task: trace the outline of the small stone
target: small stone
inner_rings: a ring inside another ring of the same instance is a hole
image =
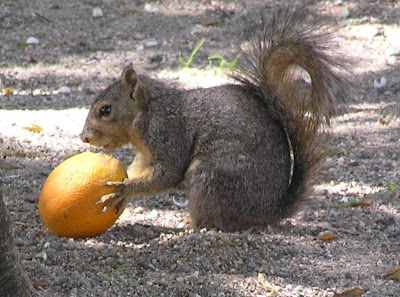
[[[388,57],[387,58],[386,60],[389,65],[394,65],[396,63],[397,59],[398,58],[394,55],[392,55]]]
[[[43,251],[39,253],[36,255],[36,258],[43,259],[45,261],[47,260],[47,256],[46,252]]]
[[[198,26],[194,27],[191,31],[191,34],[194,35],[199,34],[203,32],[202,27]]]
[[[329,231],[324,231],[320,233],[319,233],[316,238],[319,240],[323,241],[327,241],[332,240],[337,238],[337,237],[333,232]]]
[[[145,3],[144,7],[144,11],[146,12],[150,12],[149,13],[153,11],[152,8],[151,3]]]
[[[133,39],[140,40],[141,40],[145,39],[145,35],[138,32],[134,32],[132,35]]]
[[[183,222],[181,222],[177,224],[176,228],[184,228],[185,227],[185,223]]]
[[[93,8],[92,12],[92,16],[95,18],[98,18],[103,17],[103,12],[101,8],[100,7],[97,7]]]
[[[71,89],[70,88],[66,86],[63,86],[59,89],[60,93],[65,94],[69,94],[71,93]]]
[[[349,203],[350,199],[348,196],[344,196],[341,198],[341,202],[345,203]]]
[[[344,274],[344,275],[346,279],[352,279],[352,277],[351,273],[347,272]]]
[[[399,197],[399,192],[397,191],[393,191],[389,196],[387,200],[388,200],[389,203],[391,203],[398,199]]]
[[[37,38],[33,37],[28,37],[26,41],[26,44],[30,45],[34,44],[35,45],[39,44],[39,40]]]
[[[35,96],[40,94],[41,90],[40,89],[36,89],[32,91],[32,95],[34,95]]]
[[[149,218],[156,218],[158,215],[159,214],[157,210],[155,209],[153,209],[149,214]]]
[[[346,7],[341,7],[339,10],[338,8],[337,15],[339,18],[343,19],[347,18],[350,14],[350,12],[348,8]]]
[[[174,196],[173,199],[173,203],[177,206],[181,208],[184,208],[188,206],[189,202],[189,200],[187,198],[181,199],[183,197],[178,197]]]
[[[48,285],[48,281],[43,279],[37,279],[33,281],[33,286],[36,288],[47,287]]]
[[[386,78],[384,77],[382,77],[378,80],[375,79],[373,83],[374,88],[376,89],[380,89],[386,86]]]
[[[196,271],[192,273],[192,274],[185,277],[185,280],[190,280],[197,279],[199,276],[199,271]]]
[[[335,279],[337,275],[336,274],[334,271],[330,271],[328,272],[327,272],[325,276],[327,280],[328,279]]]
[[[145,45],[147,47],[158,47],[158,42],[156,41],[148,41],[150,42],[146,42]]]
[[[142,214],[144,211],[143,207],[139,206],[137,207],[132,211],[136,214]]]

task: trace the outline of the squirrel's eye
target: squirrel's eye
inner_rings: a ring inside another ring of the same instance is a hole
[[[111,112],[112,109],[110,105],[105,105],[101,107],[100,110],[100,116],[108,116],[112,113]]]

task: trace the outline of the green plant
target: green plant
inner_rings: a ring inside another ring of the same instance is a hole
[[[400,181],[396,182],[391,182],[387,185],[387,189],[388,191],[392,191],[396,190],[396,188],[400,185]]]
[[[329,150],[328,153],[328,154],[330,157],[342,155],[343,153],[343,149],[341,148],[333,148]]]
[[[181,54],[180,52],[178,58],[179,59],[179,63],[181,68],[189,68],[191,63],[192,63],[194,57],[198,51],[205,41],[205,37],[204,39],[203,37],[193,50],[190,55],[188,59],[185,62]]]
[[[212,60],[216,60],[219,61],[219,68],[222,70],[229,69],[227,70],[234,71],[237,66],[238,61],[240,56],[240,54],[239,54],[230,62],[224,57],[220,55],[209,56],[208,59],[210,62],[210,64]]]

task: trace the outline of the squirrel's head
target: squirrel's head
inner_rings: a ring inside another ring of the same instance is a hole
[[[135,126],[135,121],[138,121],[143,111],[147,107],[148,94],[146,86],[139,80],[137,75],[132,66],[125,66],[121,76],[121,79],[115,82],[105,89],[95,100],[89,112],[82,132],[80,136],[82,141],[95,146],[101,146],[110,150],[115,149],[129,142],[129,134]]]

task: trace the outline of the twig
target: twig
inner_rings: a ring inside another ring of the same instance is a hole
[[[49,23],[53,22],[49,19],[45,17],[39,13],[38,12],[34,12],[35,15],[43,20],[44,20]]]

